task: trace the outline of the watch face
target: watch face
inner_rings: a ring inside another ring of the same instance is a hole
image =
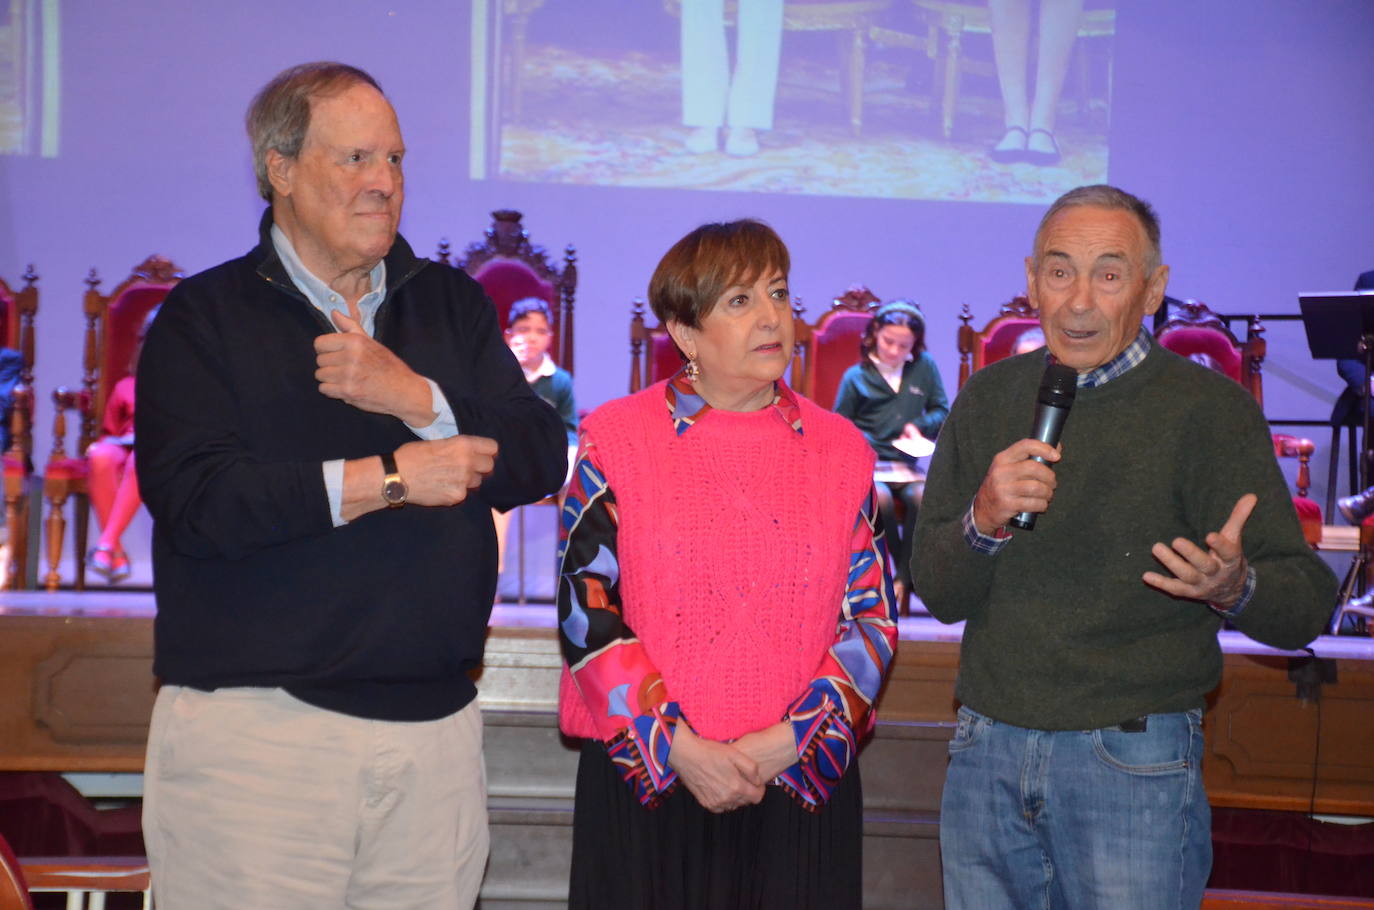
[[[405,503],[408,490],[407,486],[404,481],[397,477],[388,478],[384,483],[383,490],[383,495],[387,502],[392,504],[399,505]]]

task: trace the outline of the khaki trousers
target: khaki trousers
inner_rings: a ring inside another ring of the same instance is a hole
[[[146,762],[143,825],[158,910],[353,908],[471,908],[476,901],[487,858],[489,842],[480,709],[475,701],[454,715],[436,721],[407,723],[366,720],[312,707],[275,688],[232,688],[209,692],[164,685],[155,703]]]

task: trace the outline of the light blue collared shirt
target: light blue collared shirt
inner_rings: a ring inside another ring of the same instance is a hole
[[[273,245],[289,278],[306,299],[333,325],[332,313],[339,312],[348,315],[347,301],[304,266],[286,234],[275,223],[271,229]],[[431,407],[437,416],[432,423],[424,427],[407,426],[419,439],[434,440],[458,435],[456,420],[451,407],[437,383],[426,377],[431,393]],[[385,298],[386,278],[385,261],[379,261],[369,274],[371,289],[357,302],[362,328],[370,337],[375,337],[375,316]],[[333,524],[336,528],[347,523],[342,516],[344,473],[344,459],[333,459],[321,463]]]

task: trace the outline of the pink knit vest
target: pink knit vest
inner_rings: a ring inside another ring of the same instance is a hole
[[[803,434],[798,435],[773,406],[747,414],[713,410],[679,437],[674,430],[661,382],[637,394],[605,404],[586,419],[583,427],[595,445],[618,506],[620,586],[624,615],[694,729],[710,739],[729,740],[776,723],[806,687],[834,638],[847,583],[852,532],[872,480],[874,454],[853,424],[799,396]],[[565,665],[560,688],[560,725],[570,736],[595,737],[596,729]]]

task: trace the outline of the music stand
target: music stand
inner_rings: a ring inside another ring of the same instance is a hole
[[[1310,351],[1314,359],[1363,359],[1365,366],[1365,381],[1361,387],[1359,400],[1363,426],[1357,470],[1359,490],[1369,488],[1367,449],[1370,429],[1370,376],[1374,374],[1374,292],[1300,293],[1299,302]],[[1374,617],[1374,607],[1356,595],[1363,590],[1365,572],[1370,563],[1371,555],[1364,527],[1358,527],[1358,550],[1342,584],[1330,627],[1331,634],[1337,634],[1345,612],[1353,612],[1366,617]]]

